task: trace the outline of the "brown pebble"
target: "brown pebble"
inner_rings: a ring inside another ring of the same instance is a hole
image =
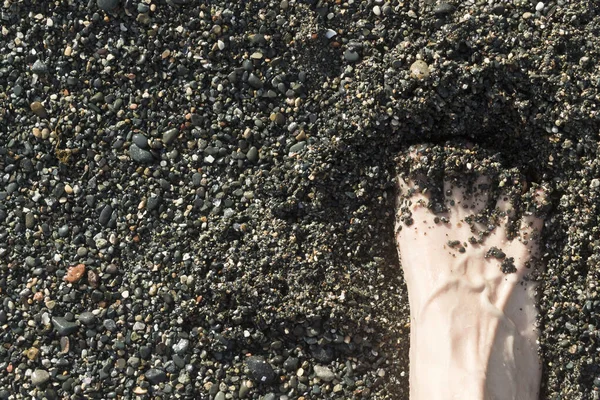
[[[41,132],[42,133],[41,129],[34,127],[32,131],[33,135],[37,138],[41,138],[42,136]]]
[[[38,359],[37,358],[39,354],[39,349],[35,348],[36,347],[31,347],[26,351],[26,355],[28,359],[32,361],[36,359]]]
[[[33,113],[39,117],[44,119],[48,117],[47,111],[46,110],[42,103],[38,101],[37,101],[30,103],[30,107]]]
[[[78,265],[70,267],[68,270],[66,275],[64,279],[68,282],[70,283],[74,283],[80,280],[85,272],[85,265],[83,264],[78,264]]]
[[[68,337],[67,336],[63,336],[60,340],[61,351],[64,355],[65,354],[69,352],[70,345],[70,341]]]

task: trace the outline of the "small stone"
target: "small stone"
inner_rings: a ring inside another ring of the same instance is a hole
[[[44,62],[38,59],[34,63],[31,68],[32,72],[38,75],[44,75],[48,73],[48,69]]]
[[[344,57],[347,61],[351,62],[355,62],[359,60],[360,58],[360,56],[356,50],[352,49],[347,49],[344,53]]]
[[[289,152],[291,154],[300,152],[306,146],[306,142],[304,141],[302,141],[295,144],[290,147]]]
[[[160,196],[152,196],[148,198],[147,203],[147,209],[151,211],[155,209],[160,205],[161,201],[162,200]]]
[[[43,119],[49,118],[46,110],[42,103],[38,101],[37,101],[30,103],[30,107],[33,113],[39,117]]]
[[[179,130],[175,128],[174,128],[167,131],[163,134],[163,139],[162,139],[165,144],[169,144],[173,142],[177,137],[179,134]]]
[[[435,7],[433,13],[437,16],[443,16],[447,15],[451,13],[455,10],[455,7],[450,4],[443,2],[445,3],[441,3]]]
[[[26,228],[31,229],[35,226],[35,219],[33,213],[29,212],[25,215],[25,224]]]
[[[97,288],[99,285],[100,279],[98,273],[95,271],[90,269],[89,271],[88,269],[87,277],[89,285],[93,288]]]
[[[331,370],[330,368],[323,366],[315,365],[314,367],[314,371],[316,376],[323,381],[328,382],[332,381],[335,377],[335,375]]]
[[[95,323],[96,319],[95,315],[91,312],[88,311],[81,313],[78,318],[81,323],[85,325],[91,325]]]
[[[258,151],[256,147],[255,146],[251,146],[246,155],[247,159],[252,162],[257,162],[259,157],[258,156]]]
[[[36,348],[36,347],[32,347],[28,349],[26,353],[27,358],[32,361],[36,359],[38,359],[37,358],[39,354],[39,349]]]
[[[103,324],[104,328],[111,332],[115,332],[118,329],[115,321],[111,319],[105,319],[103,322]]]
[[[220,391],[215,395],[214,400],[225,400],[226,398],[225,393],[221,391]]]
[[[262,88],[264,84],[263,83],[255,74],[251,73],[249,77],[248,78],[248,84],[252,87],[256,89],[258,89]]]
[[[50,377],[49,373],[45,370],[41,369],[35,369],[31,375],[31,383],[35,386],[42,386],[48,382],[50,378]]]
[[[381,8],[377,5],[376,4],[373,8],[373,12],[376,16],[380,16],[381,14]]]
[[[90,99],[90,102],[96,104],[100,104],[104,103],[104,94],[100,92],[96,92]]]
[[[57,332],[61,336],[66,336],[75,332],[78,330],[78,326],[75,322],[69,321],[63,317],[52,317],[52,323]]]
[[[150,152],[141,148],[135,144],[132,144],[129,148],[129,152],[132,159],[137,162],[142,163],[150,163],[154,161],[154,158]]]
[[[69,268],[66,275],[65,276],[64,280],[70,283],[75,283],[79,281],[81,279],[85,272],[85,265],[83,264],[79,264],[74,266],[69,267]]]
[[[204,119],[201,115],[194,113],[195,114],[191,114],[191,123],[196,127],[202,126]]]
[[[108,12],[114,10],[119,4],[119,0],[97,0],[97,6],[104,11]]]
[[[150,148],[147,137],[144,135],[139,133],[135,133],[132,138],[132,142],[141,149],[148,149]]]
[[[539,12],[543,10],[545,6],[546,5],[542,2],[538,2],[536,5],[535,10]]]
[[[252,377],[256,381],[262,383],[270,383],[274,381],[276,377],[275,373],[271,365],[265,361],[262,357],[252,356],[247,359],[246,363]]]
[[[112,216],[113,210],[110,204],[106,204],[108,205],[105,205],[100,213],[99,219],[99,223],[104,226],[107,225],[110,220],[111,216]]]
[[[167,379],[166,373],[159,369],[154,368],[150,369],[144,374],[146,378],[151,384],[155,385],[166,381]]]
[[[285,116],[280,112],[275,113],[271,114],[270,118],[271,120],[272,121],[279,125],[283,125],[285,122]]]
[[[299,359],[295,357],[290,356],[284,361],[283,366],[285,370],[289,371],[293,371],[297,370],[299,363]]]
[[[181,338],[173,347],[174,352],[178,354],[184,354],[188,350],[190,343],[189,339]]]
[[[417,60],[412,64],[410,68],[411,76],[418,79],[425,79],[430,76],[429,75],[429,67],[427,63],[422,60]]]

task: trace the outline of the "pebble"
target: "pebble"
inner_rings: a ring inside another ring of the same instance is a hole
[[[290,147],[289,152],[290,154],[295,153],[297,153],[303,150],[306,145],[306,141],[302,141],[295,144]]]
[[[250,374],[255,381],[262,383],[268,384],[274,381],[276,377],[275,373],[272,366],[261,357],[257,356],[250,356],[246,361],[247,366],[249,370]]]
[[[185,354],[187,351],[189,347],[190,343],[188,339],[181,338],[173,347],[174,352],[178,354]]]
[[[162,370],[161,369],[151,368],[144,374],[147,381],[154,385],[167,381],[167,377],[166,373]]]
[[[250,147],[250,148],[246,154],[247,159],[252,162],[257,162],[259,158],[258,151],[256,147],[254,146]]]
[[[150,148],[147,137],[144,135],[139,133],[135,133],[132,138],[132,141],[138,148],[146,150]]]
[[[250,86],[256,89],[260,89],[263,88],[264,84],[261,79],[254,74],[252,72],[248,78],[248,82]]]
[[[346,60],[347,61],[351,62],[355,62],[359,60],[360,58],[360,56],[356,50],[352,49],[346,49],[344,53],[344,57]]]
[[[119,4],[120,0],[97,0],[97,5],[100,9],[104,11],[109,12],[117,8]]]
[[[434,8],[434,14],[438,16],[444,16],[450,14],[454,12],[455,8],[454,6],[448,3],[444,2],[443,2],[439,4]]]
[[[39,117],[43,119],[49,118],[46,110],[42,103],[38,101],[35,101],[30,104],[30,107],[33,113]]]
[[[137,162],[139,163],[143,163],[145,164],[154,162],[154,158],[150,152],[139,147],[136,144],[132,144],[129,148],[129,153],[132,159]]]
[[[315,375],[320,379],[326,382],[330,382],[331,381],[335,378],[335,374],[333,373],[329,367],[322,366],[318,365],[315,365],[314,368]]]
[[[546,5],[542,2],[538,2],[536,5],[535,10],[539,12],[543,10],[545,6]]]
[[[83,276],[85,272],[86,269],[84,264],[77,264],[77,265],[69,267],[66,274],[64,280],[70,283],[75,283],[79,281]]]
[[[31,68],[32,72],[38,75],[45,75],[48,73],[48,69],[45,63],[38,59],[34,63]]]
[[[411,76],[420,80],[425,79],[429,77],[429,67],[427,63],[422,60],[416,60],[410,67]]]
[[[78,330],[78,326],[74,321],[69,321],[63,317],[52,317],[52,323],[57,332],[59,336],[66,336],[72,334]]]
[[[102,209],[99,216],[99,220],[98,220],[100,224],[106,226],[110,220],[111,216],[112,216],[113,210],[110,204],[106,204]]]
[[[85,325],[92,325],[96,322],[96,318],[94,314],[91,312],[88,311],[81,313],[78,318],[81,323]]]
[[[118,329],[115,321],[111,319],[105,319],[103,322],[103,324],[104,328],[111,332],[116,332],[117,330]]]
[[[165,144],[170,144],[176,139],[179,134],[179,130],[175,128],[166,131],[163,135],[163,139],[162,139]]]
[[[50,379],[50,375],[47,370],[41,369],[35,369],[31,375],[31,383],[35,386],[42,386],[46,384]]]

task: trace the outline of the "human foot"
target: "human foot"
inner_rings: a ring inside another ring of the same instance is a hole
[[[535,298],[535,276],[541,267],[537,264],[538,236],[544,221],[534,212],[544,204],[543,191],[532,187],[523,197],[524,187],[519,175],[501,170],[499,162],[492,157],[477,158],[478,149],[449,146],[413,149],[404,160],[406,168],[399,178],[400,194],[397,207],[396,236],[399,254],[408,288],[411,313],[410,383],[411,400],[426,399],[507,399],[534,400],[538,398],[541,369],[538,355]],[[435,180],[443,181],[443,185],[434,185]]]

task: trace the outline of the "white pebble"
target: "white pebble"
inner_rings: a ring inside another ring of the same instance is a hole
[[[538,2],[535,8],[537,12],[538,11],[542,11],[544,9],[545,5],[543,2]]]

